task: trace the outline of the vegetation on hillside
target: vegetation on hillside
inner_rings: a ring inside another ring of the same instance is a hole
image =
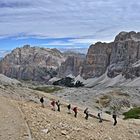
[[[125,115],[124,119],[132,119],[132,118],[136,119],[140,119],[140,107],[136,107],[131,109],[127,112],[123,113],[124,117]]]
[[[57,81],[53,82],[53,85],[57,85],[69,87],[83,87],[84,85],[82,82],[78,81],[75,83],[74,84],[74,79],[69,77],[64,77],[66,78],[63,78]]]

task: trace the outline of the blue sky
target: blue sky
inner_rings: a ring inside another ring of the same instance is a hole
[[[72,48],[82,48],[89,47],[90,44],[98,41],[102,41],[109,42],[113,40],[116,34],[117,34],[121,31],[129,31],[133,30],[136,31],[140,31],[140,0],[37,0],[33,1],[29,0],[1,0],[0,3],[0,48],[1,52],[5,50],[9,50],[18,47],[20,47],[25,44],[30,44],[35,46],[65,48],[63,47]]]

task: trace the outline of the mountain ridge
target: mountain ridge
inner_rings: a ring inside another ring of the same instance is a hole
[[[94,44],[90,45],[86,57],[83,55],[75,53],[61,53],[58,49],[53,49],[33,47],[26,45],[22,48],[18,48],[14,50],[3,58],[0,63],[1,65],[0,72],[10,77],[28,80],[43,81],[47,81],[51,78],[56,77],[64,77],[70,74],[76,76],[81,75],[85,79],[99,77],[107,71],[108,77],[113,78],[121,74],[127,79],[131,78],[140,77],[140,65],[135,65],[135,63],[138,63],[140,59],[140,32],[130,31],[132,32],[121,32],[115,37],[114,41],[110,43],[106,43],[98,42]],[[43,74],[39,75],[39,70]],[[36,56],[35,61],[33,60]],[[22,67],[19,66],[22,65]]]
[[[108,70],[107,75],[112,78],[120,74],[123,74],[126,78],[130,78],[139,77],[140,75],[140,68],[139,66],[134,68],[132,65],[138,61],[140,60],[140,32],[136,32],[132,31],[130,32],[121,32],[116,36],[114,41],[110,43],[105,43],[99,42],[92,45],[90,47],[87,54],[86,59],[86,64],[89,68],[88,70],[82,73],[83,77],[88,78],[94,77],[98,77],[105,73]]]
[[[52,49],[35,47],[30,47],[30,45],[25,45],[21,48],[18,48],[14,49],[11,53],[6,55],[1,61],[0,63],[1,67],[0,68],[0,72],[6,75],[7,76],[14,78],[26,80],[33,80],[38,81],[47,80],[54,75],[57,75],[56,70],[61,64],[65,59],[60,51],[56,49]]]

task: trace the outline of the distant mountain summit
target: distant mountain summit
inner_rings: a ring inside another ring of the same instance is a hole
[[[122,32],[117,35],[114,42],[113,41],[112,51],[110,57],[110,63],[108,69],[108,75],[109,77],[113,77],[117,76],[117,75],[122,73],[126,78],[130,78],[139,77],[140,75],[140,65],[136,65],[134,64],[139,63],[140,57],[140,32],[137,33],[133,31],[131,32]]]
[[[99,42],[92,44],[89,48],[86,56],[85,59],[78,58],[77,56],[73,57],[73,56],[70,57],[61,65],[60,70],[61,75],[66,75],[73,74],[74,76],[81,75],[84,79],[95,77],[99,77],[106,73],[108,77],[113,78],[121,74],[127,79],[130,78],[140,77],[140,32],[136,32],[132,31],[130,32],[121,32],[116,36],[114,41],[109,43],[105,43]]]
[[[83,73],[81,73],[82,76],[86,78],[94,77],[98,77],[105,73],[107,70],[107,75],[112,78],[120,74],[124,75],[126,78],[130,78],[139,77],[140,75],[140,32],[137,33],[133,31],[131,32],[122,32],[118,34],[115,38],[114,42],[110,43],[103,43],[99,42],[93,45],[91,45],[88,51],[86,58],[86,62],[83,68]]]
[[[41,48],[37,47],[31,47],[30,45],[26,45],[21,48],[17,48],[13,50],[10,54],[6,55],[1,61],[0,63],[1,67],[0,68],[0,72],[4,74],[9,77],[25,80],[46,81],[54,76],[58,75],[56,69],[60,66],[63,61],[64,63],[65,58],[64,58],[62,53],[56,49]]]

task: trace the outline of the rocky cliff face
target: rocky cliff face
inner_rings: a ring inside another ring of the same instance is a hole
[[[112,48],[112,44],[114,43],[104,43],[98,42],[94,45],[91,45],[89,49],[86,57],[86,61],[84,65],[83,66],[81,74],[84,78],[98,77],[102,75],[106,71],[107,67],[110,63],[110,59]]]
[[[85,60],[85,56],[84,58],[82,54],[82,58],[81,55],[70,55],[68,56],[67,57],[67,58],[65,62],[63,62],[59,68],[59,75],[57,76],[62,77],[63,77],[67,76],[71,74],[75,76],[79,75],[80,73],[81,75],[81,72],[84,60]]]
[[[28,45],[26,45],[22,48],[18,48],[14,50],[3,59],[1,60],[0,65],[1,65],[0,68],[1,73],[2,73],[9,77],[18,78],[16,79],[31,80],[44,81],[49,79],[52,77],[57,75],[57,71],[56,70],[61,64],[64,60],[62,53],[55,49],[48,49],[35,47],[31,47]]]
[[[140,33],[132,32],[126,33],[128,32],[121,32],[120,34],[116,36],[114,43],[114,45],[112,47],[112,51],[110,61],[110,65],[108,69],[108,76],[110,77],[114,77],[121,73],[125,75],[127,79],[128,78],[132,78],[136,76],[140,76],[140,67],[133,67],[133,64],[140,60]]]
[[[135,66],[135,63],[139,62],[140,58],[140,33],[132,32],[122,32],[118,34],[115,39],[114,42],[110,43],[103,43],[99,42],[94,45],[91,45],[88,51],[86,59],[86,62],[82,70],[82,76],[86,78],[94,77],[98,77],[100,76],[107,71],[108,76],[112,78],[120,74],[122,74],[127,78],[132,78],[138,76],[140,76],[140,65],[136,64]]]
[[[140,33],[132,32],[121,32],[115,38],[114,42],[108,43],[104,43],[98,42],[95,44],[90,46],[87,53],[86,58],[84,55],[69,53],[62,54],[62,53],[55,49],[47,49],[41,48],[31,47],[27,45],[22,48],[18,48],[14,50],[8,55],[3,59],[1,60],[0,65],[0,72],[10,77],[27,80],[34,80],[38,81],[47,80],[54,76],[64,77],[70,74],[76,76],[80,74],[85,79],[93,77],[98,77],[107,72],[107,75],[112,78],[120,74],[124,75],[127,79],[128,78],[140,77]]]

